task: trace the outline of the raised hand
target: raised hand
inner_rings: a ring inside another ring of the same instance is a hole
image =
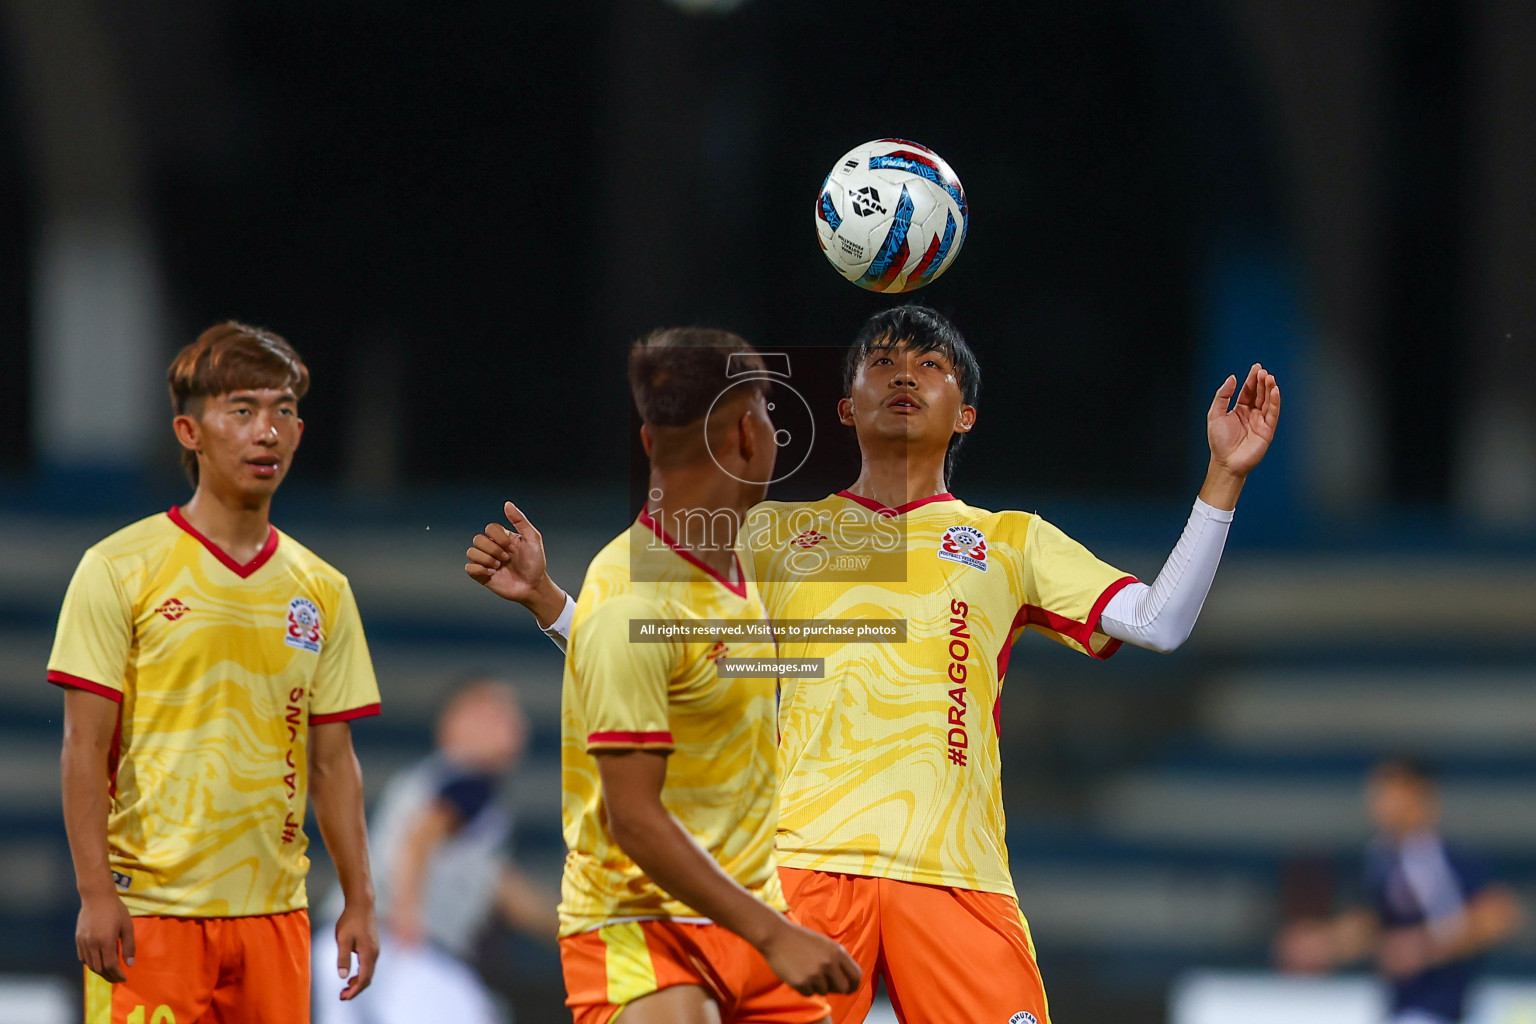
[[[547,575],[547,562],[541,534],[511,500],[504,503],[504,513],[512,529],[493,523],[475,537],[467,553],[466,574],[502,598],[522,604],[534,613],[541,627],[549,625],[557,617],[565,602],[565,594]]]
[[[1274,437],[1281,406],[1280,390],[1274,376],[1256,362],[1250,370],[1234,405],[1231,400],[1238,384],[1235,376],[1229,376],[1217,391],[1207,415],[1207,432],[1214,470],[1218,466],[1235,476],[1244,477],[1261,461]]]

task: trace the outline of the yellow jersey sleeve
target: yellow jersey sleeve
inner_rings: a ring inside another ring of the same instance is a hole
[[[584,747],[590,752],[605,749],[632,749],[671,750],[674,745],[668,706],[669,680],[676,674],[681,652],[673,642],[635,643],[630,641],[629,620],[662,618],[652,603],[637,595],[621,594],[604,601],[588,615],[572,641],[571,662],[575,675],[577,696],[587,730]]]
[[[132,647],[134,626],[132,604],[111,564],[96,548],[91,548],[81,559],[69,585],[58,620],[54,644],[48,664],[47,679],[55,684],[83,689],[120,702]]]
[[[359,718],[378,713],[380,709],[380,695],[355,598],[349,583],[343,580],[331,611],[333,619],[318,658],[310,703],[309,718],[311,724],[322,724]]]
[[[1096,557],[1085,547],[1042,518],[1033,518],[1023,550],[1024,560],[1024,602],[1009,639],[1010,644],[1027,628],[1033,629],[1065,645],[1099,659],[1110,657],[1121,643],[1099,631],[1099,617],[1112,595],[1136,579]]]

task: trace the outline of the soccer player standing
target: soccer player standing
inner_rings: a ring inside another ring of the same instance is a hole
[[[195,494],[186,505],[132,524],[87,550],[73,576],[60,615],[47,679],[65,689],[62,804],[81,902],[75,942],[85,973],[86,1024],[289,1024],[309,1021],[309,930],[305,884],[307,839],[302,829],[308,794],[347,898],[337,927],[339,975],[347,979],[353,953],[359,964],[340,995],[347,1000],[369,984],[378,946],[365,834],[361,773],[351,744],[350,720],[379,712],[379,695],[355,601],[346,578],[269,523],[270,502],[289,467],[304,428],[296,406],[309,387],[309,371],[283,338],[233,322],[212,327],[179,354],[168,371],[174,428]]]
[[[1031,936],[1017,904],[1008,864],[1001,790],[998,727],[1002,684],[1013,643],[1029,628],[1096,659],[1108,658],[1125,641],[1161,652],[1176,649],[1190,634],[1215,573],[1239,493],[1274,436],[1281,402],[1276,380],[1256,363],[1243,382],[1228,378],[1206,412],[1211,463],[1185,530],[1155,582],[1149,586],[1105,562],[1034,513],[970,507],[947,490],[954,451],[976,424],[981,367],[951,322],[923,306],[901,306],[871,316],[847,353],[840,420],[855,430],[863,465],[851,487],[814,503],[764,502],[750,512],[742,537],[771,619],[904,619],[907,642],[877,645],[780,639],[780,656],[792,660],[825,658],[823,678],[785,678],[780,711],[782,780],[778,849],[786,896],[802,922],[840,941],[861,965],[865,979],[858,992],[829,999],[837,1024],[864,1020],[880,975],[905,1024],[946,1024],[955,1020],[1043,1024],[1049,1019]],[[516,516],[517,535],[498,534],[526,582],[508,598],[525,604],[550,634],[565,629],[564,597],[546,575],[538,534]],[[847,563],[872,567],[855,573],[836,571]]]
[[[605,1024],[621,1013],[624,1024],[807,1024],[829,1020],[826,1003],[811,993],[850,992],[860,983],[858,968],[837,944],[788,920],[774,857],[778,776],[774,675],[728,676],[718,663],[728,658],[772,658],[773,639],[639,639],[638,627],[706,620],[763,623],[763,606],[734,553],[736,528],[746,510],[762,498],[777,454],[760,356],[735,335],[700,329],[677,329],[654,334],[633,348],[629,373],[650,464],[650,499],[635,523],[593,558],[575,607],[562,692],[562,814],[569,851],[562,883],[560,948],[568,998],[576,1024]],[[468,553],[467,573],[503,596],[520,583],[501,543],[482,533]]]

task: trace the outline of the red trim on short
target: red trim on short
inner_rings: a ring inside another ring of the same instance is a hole
[[[46,677],[48,682],[63,687],[75,688],[101,696],[120,704],[124,701],[122,691],[99,683],[63,672],[50,670]]]
[[[888,517],[902,514],[931,503],[959,500],[951,493],[945,492],[912,501],[892,509],[887,507],[872,499],[855,494],[845,489],[836,495],[853,501],[871,510]]]
[[[1126,586],[1139,581],[1133,576],[1128,575],[1113,582],[1104,590],[1094,604],[1086,621],[1078,622],[1036,606],[1023,605],[1014,618],[1005,637],[1005,644],[997,659],[997,676],[1000,688],[1004,679],[1011,654],[1013,636],[1017,630],[1028,624],[1041,625],[1079,642],[1090,656],[1098,660],[1108,659],[1120,648],[1121,640],[1111,637],[1100,651],[1094,651],[1090,641],[1096,631],[1104,608],[1112,597]],[[1000,722],[1000,710],[997,715]]]
[[[587,738],[587,745],[600,744],[648,745],[673,745],[673,737],[670,731],[647,732],[617,731],[593,732]]]
[[[278,547],[279,532],[269,522],[269,535],[262,549],[248,562],[243,565],[237,562],[225,552],[191,525],[182,514],[178,506],[173,506],[166,514],[176,525],[196,539],[219,561],[242,579],[248,578],[268,562]]]
[[[746,597],[746,584],[739,557],[733,553],[738,581],[734,583],[728,580],[688,551],[680,547],[654,519],[645,507],[641,509],[638,521],[652,530],[672,550],[681,557],[727,588],[738,597]]]
[[[309,719],[309,725],[316,725],[347,721],[365,717],[379,715],[382,709],[379,702],[352,709],[320,715],[311,715]]]

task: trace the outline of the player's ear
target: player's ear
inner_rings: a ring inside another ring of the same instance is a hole
[[[839,422],[846,426],[855,426],[853,405],[851,397],[846,397],[839,400],[837,406]]]
[[[184,449],[195,452],[200,451],[201,443],[201,425],[199,420],[188,414],[183,413],[174,417],[172,424],[174,433],[179,443]]]
[[[956,418],[955,431],[959,433],[969,432],[975,424],[977,414],[975,407],[963,404]]]
[[[744,463],[750,463],[757,451],[757,445],[753,435],[752,410],[750,406],[743,411],[736,424],[737,440]]]
[[[643,448],[648,458],[652,455],[653,443],[653,439],[646,424],[642,424],[641,430],[640,434]]]

